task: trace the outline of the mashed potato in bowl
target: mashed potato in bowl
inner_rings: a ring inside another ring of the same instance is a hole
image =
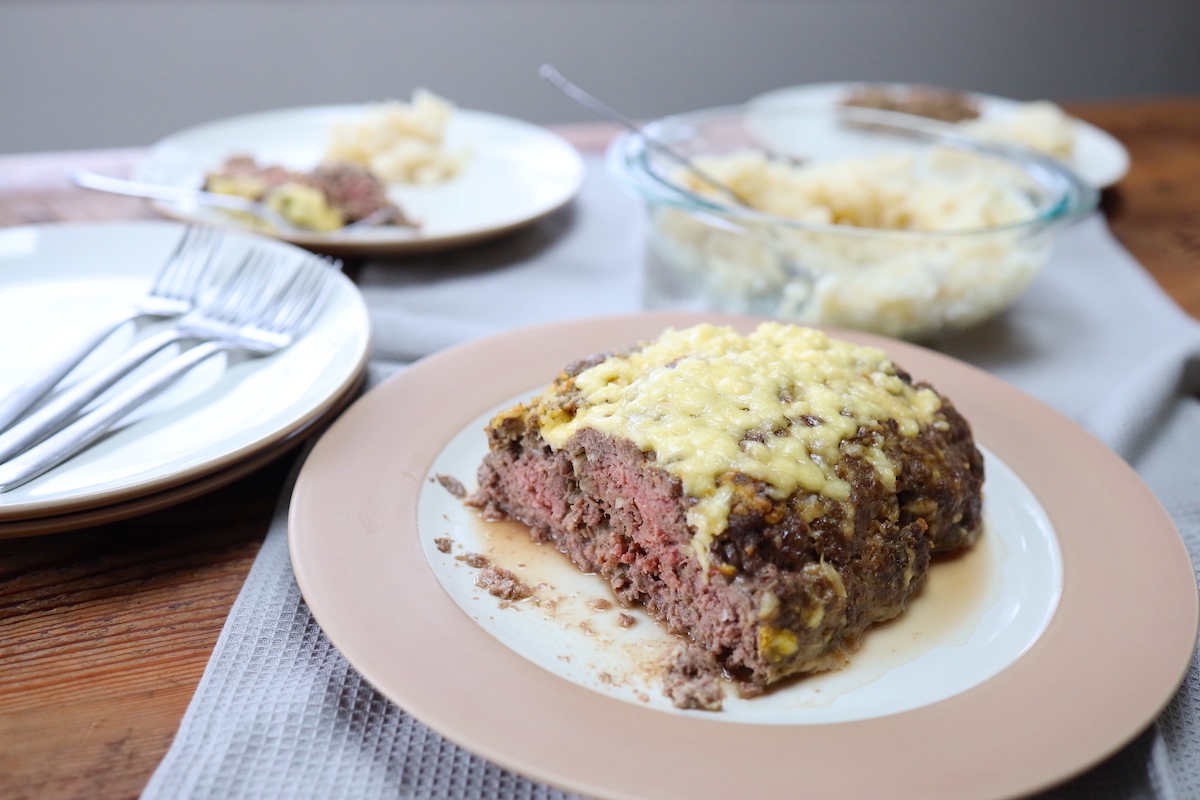
[[[1048,256],[1049,237],[1005,229],[1037,217],[1038,210],[1017,174],[1005,164],[954,150],[932,150],[920,155],[912,153],[885,154],[802,166],[771,160],[759,151],[699,160],[698,166],[739,193],[754,208],[775,216],[825,226],[855,227],[861,235],[848,236],[840,230],[811,230],[749,220],[722,228],[680,209],[664,207],[651,212],[651,256],[664,268],[697,285],[724,310],[772,315],[805,322],[832,324],[910,338],[923,338],[934,332],[971,325],[1013,302]],[[680,179],[700,195],[713,193],[698,178],[680,173]],[[997,229],[993,232],[965,237],[937,235],[948,231]]]
[[[694,162],[702,172],[732,189],[745,203],[739,204],[631,133],[617,138],[609,150],[608,165],[612,175],[645,202],[649,223],[644,288],[646,307],[759,314],[805,323],[855,328],[913,340],[926,340],[976,324],[1014,302],[1048,258],[1055,232],[1094,208],[1097,193],[1059,163],[1045,156],[981,143],[919,123],[856,120],[862,110],[779,109],[770,130],[788,133],[786,157],[766,151],[756,132],[764,127],[762,110],[734,107],[691,112],[651,123],[646,132]]]
[[[1037,208],[1021,173],[994,159],[950,148],[933,148],[928,151],[888,153],[807,164],[769,158],[763,151],[745,151],[722,156],[696,159],[697,166],[732,189],[754,209],[772,215],[805,222],[890,230],[944,231],[995,227],[1024,221],[1037,216]],[[696,193],[716,197],[715,190],[691,172],[677,171],[676,179]]]
[[[895,337],[921,340],[946,331],[967,328],[1009,305],[1027,286],[1049,255],[1049,233],[997,232],[958,242],[935,236],[898,241],[891,235],[853,241],[837,234],[786,230],[770,236],[725,230],[706,225],[678,209],[662,208],[651,211],[646,300],[651,307],[672,307],[698,290],[702,308],[779,317],[809,324],[827,324],[876,332]]]

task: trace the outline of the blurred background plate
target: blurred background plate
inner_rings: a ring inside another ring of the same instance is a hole
[[[571,200],[582,185],[584,165],[577,151],[559,136],[539,126],[508,117],[458,108],[453,113],[446,128],[445,149],[454,152],[466,147],[471,156],[459,175],[435,185],[389,185],[388,196],[407,216],[421,223],[419,230],[389,225],[347,234],[286,234],[279,237],[296,244],[338,254],[381,255],[432,251],[465,245],[501,235],[548,215]],[[201,188],[207,173],[217,169],[232,155],[252,155],[260,165],[280,165],[296,170],[309,170],[321,163],[330,129],[334,124],[358,119],[367,107],[360,104],[283,109],[229,118],[184,130],[159,141],[135,174],[138,180],[182,188]],[[157,204],[158,209],[173,218],[229,225],[232,219],[213,210],[189,210],[169,204]]]
[[[1080,177],[1097,189],[1108,187],[1118,182],[1128,170],[1130,161],[1128,150],[1116,139],[1101,129],[1082,120],[1071,118],[1076,138],[1071,158],[1064,160]],[[837,105],[854,87],[865,85],[904,88],[906,84],[896,84],[869,82],[831,82],[800,85],[776,89],[753,97],[746,105],[761,109],[811,105],[826,107]],[[979,103],[980,121],[990,123],[1003,121],[1024,105],[1022,101],[980,93],[968,92]]]
[[[132,415],[129,423],[63,464],[27,484],[0,495],[0,524],[92,509],[157,493],[232,467],[278,443],[327,412],[359,380],[367,358],[370,332],[365,305],[355,285],[339,274],[332,294],[310,330],[292,346],[272,356],[228,364],[220,357],[209,360]],[[0,356],[0,395],[33,376],[40,365],[87,334],[148,289],[150,280],[175,246],[185,227],[174,222],[137,222],[33,226],[0,230],[0,338],[10,344]],[[250,245],[296,256],[309,254],[267,237],[231,232],[226,235],[220,258],[231,265]],[[134,338],[130,325],[109,339],[110,353]]]

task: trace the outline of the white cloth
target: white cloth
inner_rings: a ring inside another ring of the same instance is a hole
[[[464,798],[498,800],[566,797],[464,752],[431,732],[373,691],[331,646],[310,615],[295,584],[286,547],[287,494],[231,614],[174,742],[142,798]],[[1049,265],[1011,311],[981,327],[940,344],[941,350],[991,371],[1087,425],[1141,472],[1179,525],[1195,562],[1200,550],[1200,466],[1200,403],[1185,393],[1200,384],[1200,327],[1172,303],[1115,241],[1098,215],[1063,233]],[[620,193],[593,157],[584,191],[572,207],[515,236],[460,252],[365,266],[358,276],[375,325],[374,381],[427,352],[503,329],[571,317],[631,311],[639,307],[644,223],[637,203]],[[1200,797],[1200,664],[1194,664],[1182,690],[1155,725],[1112,759],[1046,795],[1055,800],[1182,800]]]

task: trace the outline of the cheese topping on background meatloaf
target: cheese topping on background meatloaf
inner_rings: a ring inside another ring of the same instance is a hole
[[[713,538],[726,528],[733,494],[730,474],[739,472],[766,483],[778,500],[801,488],[842,502],[849,499],[850,487],[833,469],[845,452],[865,458],[888,488],[894,487],[894,467],[878,447],[849,442],[862,427],[894,419],[902,435],[915,436],[922,426],[931,422],[942,401],[932,389],[916,389],[901,379],[883,351],[836,340],[815,329],[766,322],[745,338],[731,328],[705,324],[682,330],[670,330],[635,352],[611,356],[566,381],[557,383],[531,407],[544,440],[557,451],[582,427],[630,440],[644,452],[655,452],[655,464],[680,480],[685,494],[696,499],[686,519],[696,532],[694,547],[703,558]],[[579,400],[565,408],[561,401],[573,384]]]

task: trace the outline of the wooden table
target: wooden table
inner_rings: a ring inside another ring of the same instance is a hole
[[[0,798],[131,798],[137,796],[168,747],[205,666],[228,611],[259,548],[293,457],[287,457],[206,497],[133,520],[49,536],[0,541]],[[1069,111],[1115,134],[1132,152],[1132,169],[1119,186],[1104,193],[1103,208],[1115,233],[1173,298],[1192,315],[1200,318],[1200,98],[1143,102],[1111,102],[1071,106]],[[129,150],[0,157],[0,226],[67,220],[144,218],[156,216],[142,201],[109,197],[69,187],[64,179],[70,168],[83,165],[119,175],[143,153]],[[560,130],[582,148],[600,149],[612,131],[601,126],[574,126]]]

